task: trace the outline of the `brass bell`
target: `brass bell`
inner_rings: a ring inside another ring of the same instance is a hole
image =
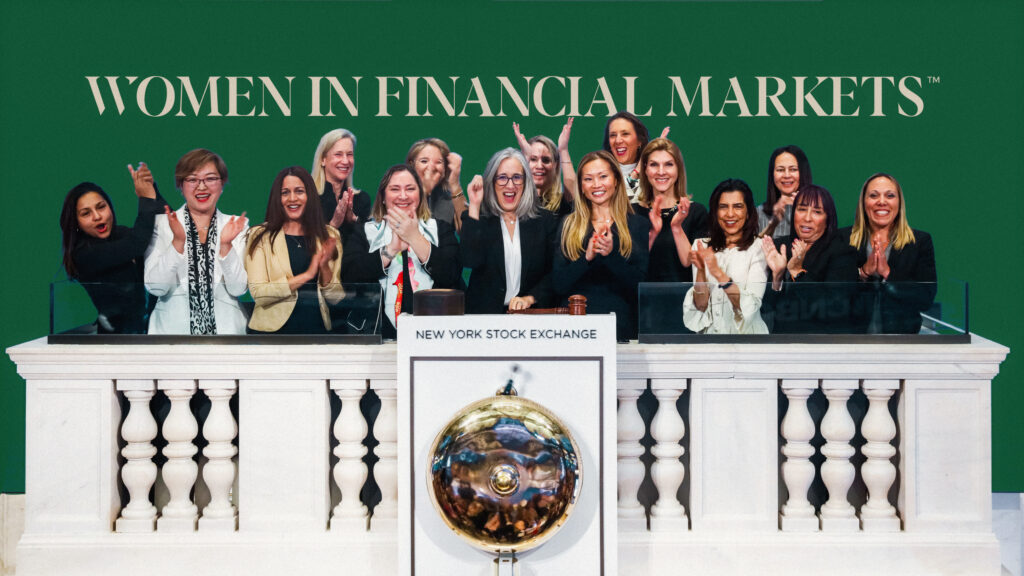
[[[568,429],[556,416],[540,404],[516,395],[510,383],[498,395],[472,403],[460,410],[438,433],[429,452],[428,489],[433,505],[449,528],[470,544],[494,553],[520,552],[538,546],[553,536],[568,518],[579,496],[582,483],[582,468],[576,443]]]

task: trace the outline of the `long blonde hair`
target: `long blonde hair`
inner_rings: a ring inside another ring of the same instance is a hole
[[[851,231],[850,242],[851,246],[859,249],[861,245],[869,240],[871,235],[870,224],[865,206],[865,198],[870,182],[878,178],[886,178],[895,186],[899,202],[898,213],[889,232],[889,240],[893,249],[899,250],[910,244],[915,242],[914,234],[907,221],[904,196],[901,186],[894,177],[886,173],[879,172],[872,175],[863,184],[859,198],[855,221]]]
[[[653,200],[653,188],[646,174],[646,166],[651,155],[657,151],[664,151],[671,155],[677,166],[677,178],[673,188],[673,192],[676,203],[687,194],[687,183],[685,163],[680,151],[676,144],[666,138],[659,137],[652,140],[644,147],[637,166],[640,176],[640,188],[637,200],[643,206],[650,207]]]
[[[561,249],[564,256],[572,261],[576,261],[585,251],[583,244],[584,239],[591,228],[591,204],[582,191],[583,182],[582,173],[584,167],[591,162],[602,161],[606,163],[615,181],[614,194],[611,200],[612,219],[619,233],[619,253],[626,258],[630,256],[632,248],[632,240],[628,229],[627,216],[633,212],[629,205],[621,172],[613,156],[607,151],[601,150],[586,154],[577,167],[577,189],[575,209],[565,219],[562,230]]]
[[[560,159],[558,151],[555,142],[546,136],[542,135],[536,135],[528,140],[529,144],[541,143],[546,147],[552,156],[554,167],[550,176],[550,184],[543,189],[538,189],[537,192],[540,196],[542,208],[553,213],[558,213],[563,197],[563,185],[561,176]],[[524,167],[528,172],[530,170],[528,165]]]

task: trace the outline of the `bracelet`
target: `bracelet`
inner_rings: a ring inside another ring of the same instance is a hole
[[[718,285],[719,289],[725,290],[734,284],[731,278],[725,282],[723,283]]]
[[[388,260],[389,260],[393,259],[394,255],[389,252],[387,246],[380,248],[380,253],[382,257]]]

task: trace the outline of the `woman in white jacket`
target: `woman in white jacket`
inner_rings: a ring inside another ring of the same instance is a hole
[[[153,237],[145,256],[145,288],[158,299],[150,318],[149,334],[245,334],[247,319],[238,299],[247,289],[247,276],[243,265],[247,224],[246,216],[228,216],[217,210],[217,202],[227,181],[227,168],[220,156],[208,150],[197,149],[184,154],[175,167],[175,182],[185,199],[185,205],[174,212],[165,207],[165,215],[157,215]]]

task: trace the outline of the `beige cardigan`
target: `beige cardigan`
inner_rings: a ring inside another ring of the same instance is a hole
[[[259,243],[251,254],[248,245],[245,252],[245,266],[248,276],[248,287],[255,304],[248,328],[263,332],[275,332],[285,324],[292,313],[297,301],[297,291],[289,290],[288,281],[293,276],[284,232],[278,232],[270,250],[270,234],[265,234],[260,238]],[[327,226],[329,235],[336,245],[336,253],[330,264],[331,282],[323,287],[317,281],[317,292],[322,319],[327,330],[331,330],[330,312],[327,303],[335,304],[345,296],[339,278],[342,256],[342,248],[338,231],[333,227]],[[262,224],[250,230],[249,239],[254,238],[263,228]]]

